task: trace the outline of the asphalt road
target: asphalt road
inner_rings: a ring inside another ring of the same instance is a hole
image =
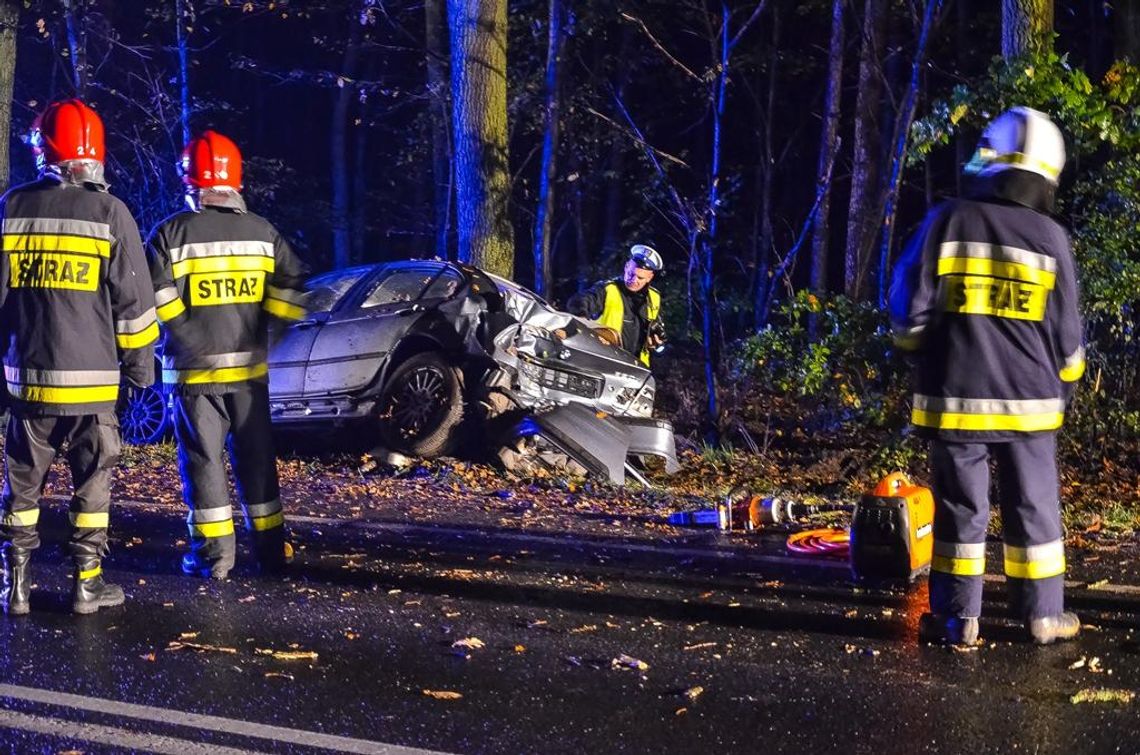
[[[0,621],[0,751],[19,752],[315,753],[319,752],[584,753],[669,752],[1140,753],[1140,702],[1073,703],[1081,690],[1140,691],[1140,587],[1134,560],[1109,555],[1074,569],[1071,578],[1095,584],[1070,590],[1071,602],[1090,626],[1078,642],[1042,649],[1018,642],[1018,628],[1002,617],[1002,580],[995,576],[987,583],[986,645],[969,653],[918,645],[915,628],[926,599],[923,585],[899,592],[856,588],[840,564],[803,564],[784,555],[780,537],[744,553],[709,536],[665,544],[464,526],[445,528],[304,518],[291,522],[300,556],[288,580],[261,578],[242,566],[227,583],[211,583],[184,577],[174,570],[183,526],[173,511],[119,506],[113,523],[117,546],[105,568],[128,591],[128,605],[85,618],[68,614],[68,567],[59,544],[65,533],[64,513],[58,504],[43,519],[48,544],[36,554],[32,616]],[[989,564],[1001,566],[996,543]]]

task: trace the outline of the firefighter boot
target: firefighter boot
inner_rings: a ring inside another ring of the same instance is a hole
[[[925,613],[920,617],[919,630],[919,638],[920,642],[966,646],[971,646],[977,644],[979,633],[979,620],[975,618],[965,618],[929,613]]]
[[[9,615],[24,615],[30,612],[30,584],[29,565],[31,550],[9,546],[1,551],[3,559],[3,587],[0,593],[0,601],[3,605],[4,612]]]
[[[226,580],[235,564],[235,557],[231,555],[212,561],[203,558],[193,551],[183,555],[181,562],[181,568],[184,574],[220,581]]]
[[[73,612],[77,614],[92,614],[102,608],[122,605],[126,599],[121,586],[106,583],[103,578],[100,558],[96,555],[75,555],[76,574],[73,595]]]
[[[254,548],[260,572],[266,575],[279,576],[286,573],[288,565],[292,561],[293,553],[293,548],[285,539],[283,528],[276,528],[275,534],[267,534],[263,533],[257,538]]]
[[[1034,644],[1045,645],[1058,641],[1063,641],[1075,638],[1079,633],[1081,626],[1080,620],[1074,613],[1065,612],[1058,615],[1031,619],[1027,621],[1027,628]]]

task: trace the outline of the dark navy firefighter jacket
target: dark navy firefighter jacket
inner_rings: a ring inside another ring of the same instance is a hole
[[[1015,440],[1031,433],[1053,432],[1061,426],[1067,400],[1085,367],[1075,265],[1066,231],[1025,197],[1040,196],[1040,192],[1017,192],[1017,182],[1005,180],[981,186],[972,198],[949,200],[932,210],[896,265],[890,293],[890,313],[897,345],[916,354],[917,370],[911,422],[926,436],[953,442],[983,442]]]

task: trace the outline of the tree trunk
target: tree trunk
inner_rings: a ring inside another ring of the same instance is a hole
[[[821,295],[826,293],[827,283],[829,238],[830,185],[824,188],[824,172],[834,160],[833,156],[838,148],[838,128],[841,109],[843,56],[844,48],[844,10],[845,0],[833,0],[827,88],[824,104],[816,187],[824,189],[813,231],[812,246],[811,289]]]
[[[1117,0],[1113,4],[1112,27],[1114,31],[1114,47],[1115,57],[1119,59],[1127,59],[1135,64],[1140,62],[1140,0]]]
[[[549,0],[549,21],[547,59],[545,78],[545,126],[534,243],[534,289],[540,296],[549,297],[551,282],[551,242],[555,197],[556,162],[560,128],[560,65],[565,45],[567,20],[561,0]]]
[[[364,256],[366,251],[368,207],[367,197],[368,191],[367,179],[370,172],[367,151],[369,125],[368,124],[367,105],[361,105],[361,123],[354,131],[354,147],[353,184],[351,206],[351,258],[354,265],[365,261]]]
[[[507,102],[507,0],[448,0],[451,41],[451,65],[459,259],[508,278],[513,276],[514,264],[513,230],[509,214],[510,187]]]
[[[349,37],[344,51],[333,111],[330,135],[330,159],[332,186],[331,222],[333,235],[333,258],[334,268],[347,267],[351,262],[350,226],[349,221],[350,201],[350,183],[348,151],[348,136],[351,104],[356,94],[355,80],[362,30],[361,18],[358,12],[352,12],[350,19]]]
[[[860,301],[865,295],[866,283],[863,272],[868,268],[867,259],[873,248],[881,190],[881,143],[878,116],[882,94],[882,51],[885,32],[886,0],[866,0],[863,23],[855,118],[852,173],[846,237],[844,291],[849,298]]]
[[[0,132],[3,136],[0,140],[0,194],[7,190],[10,182],[10,155],[9,151],[12,108],[17,52],[17,32],[22,0],[0,0]]]
[[[442,259],[449,259],[449,240],[451,220],[451,205],[453,178],[451,146],[449,132],[450,113],[449,108],[450,93],[447,55],[446,0],[425,0],[425,27],[427,84],[430,101],[432,154],[433,212],[435,255]]]
[[[178,83],[179,87],[180,121],[182,136],[182,144],[185,145],[191,140],[191,128],[190,124],[191,108],[188,53],[189,37],[193,29],[195,12],[192,0],[175,0],[175,16],[176,38],[179,72]]]
[[[1027,55],[1040,53],[1052,48],[1052,39],[1054,24],[1054,0],[1002,0],[1002,54],[1004,58],[1009,59]]]
[[[764,314],[767,310],[766,300],[769,280],[770,258],[774,243],[774,233],[772,220],[774,165],[773,145],[774,115],[776,111],[780,30],[779,17],[779,5],[773,7],[772,20],[772,37],[766,84],[766,103],[760,117],[760,146],[761,160],[757,168],[757,181],[759,197],[758,212],[754,225],[753,272],[752,291],[754,330],[759,331],[763,326]]]
[[[614,137],[611,141],[606,165],[601,254],[601,259],[608,260],[618,255],[622,241],[623,199],[626,180],[625,172],[627,147],[626,139]],[[627,24],[622,27],[616,88],[618,100],[624,102],[629,81],[631,67],[620,62],[627,60],[631,50],[631,27]],[[599,57],[606,51],[599,49],[597,53]]]
[[[83,100],[86,96],[89,70],[87,59],[86,0],[63,0],[69,56],[72,74],[72,84],[75,90],[75,96]]]
[[[887,292],[887,275],[893,238],[899,189],[910,129],[917,103],[921,79],[921,72],[925,62],[930,31],[941,9],[942,0],[927,0],[912,66],[908,88],[905,99],[896,119],[895,130],[895,141],[887,190],[882,228],[878,274],[879,280],[878,295],[880,308],[885,308]]]

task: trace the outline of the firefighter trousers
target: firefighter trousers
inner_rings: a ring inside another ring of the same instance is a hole
[[[9,415],[5,444],[5,474],[0,525],[0,540],[4,546],[30,550],[39,547],[40,539],[37,527],[40,513],[39,503],[50,467],[62,449],[71,472],[74,492],[70,504],[70,519],[72,526],[70,549],[73,555],[104,554],[106,547],[111,497],[110,492],[111,474],[121,455],[121,442],[118,421],[114,414],[67,416],[20,416],[14,412]]]
[[[935,541],[930,580],[931,612],[948,616],[975,617],[981,616],[986,533],[990,512],[990,460],[995,461],[998,493],[1003,530],[1004,566],[1012,612],[1022,620],[1060,615],[1063,610],[1063,584],[1065,568],[1054,433],[1044,433],[1016,441],[997,443],[955,443],[934,441],[931,452],[936,507],[933,532]]]
[[[263,384],[251,384],[227,393],[215,395],[174,395],[174,429],[179,448],[179,463],[185,501],[189,509],[188,522],[191,551],[204,563],[232,567],[236,552],[233,516],[224,462],[227,445],[236,480],[236,488],[247,526],[253,535],[256,555],[262,564],[272,566],[284,558],[284,519],[280,498],[270,419],[268,389]]]

